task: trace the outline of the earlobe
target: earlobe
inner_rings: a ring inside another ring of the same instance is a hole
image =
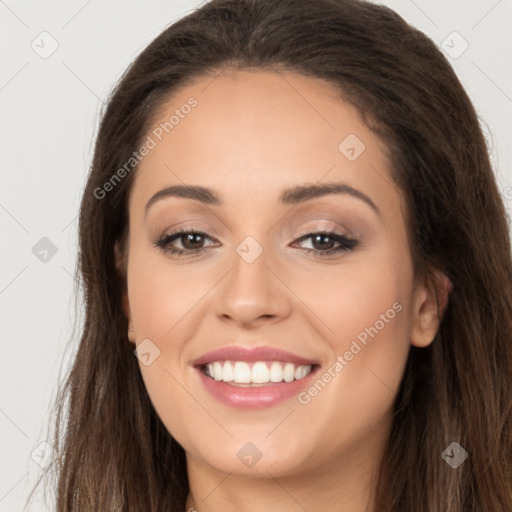
[[[424,283],[416,289],[414,303],[414,313],[413,326],[410,339],[412,345],[419,347],[425,347],[431,344],[435,337],[440,327],[442,319],[448,305],[449,300],[449,296],[453,288],[452,282],[445,274],[438,270],[434,270],[431,279],[426,279]]]
[[[135,345],[136,345],[135,331],[131,328],[131,325],[130,325],[128,330],[127,335],[129,342]]]

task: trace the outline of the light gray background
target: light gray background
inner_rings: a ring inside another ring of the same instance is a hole
[[[45,441],[48,416],[59,383],[67,370],[78,339],[76,334],[67,351],[74,317],[74,271],[77,248],[77,213],[81,192],[92,156],[92,147],[102,102],[130,61],[168,24],[200,5],[200,1],[182,0],[123,1],[65,0],[47,2],[0,0],[0,34],[2,66],[0,71],[1,155],[0,219],[2,232],[0,279],[1,326],[2,334],[0,384],[0,511],[21,511],[28,492],[48,454],[40,443]],[[449,59],[477,108],[487,140],[502,193],[512,212],[512,77],[511,0],[388,0],[381,2],[394,9],[452,55]],[[33,248],[45,236],[55,245],[57,253],[34,254]],[[53,509],[36,499],[29,510],[35,512]],[[49,57],[43,53],[52,50],[52,44],[59,46]],[[466,40],[469,47],[459,57]],[[78,325],[82,321],[79,306]]]

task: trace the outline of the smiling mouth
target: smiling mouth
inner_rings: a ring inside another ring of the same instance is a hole
[[[211,379],[217,381],[221,381],[232,386],[239,387],[260,387],[269,386],[301,380],[306,377],[320,365],[315,364],[311,365],[301,365],[283,361],[257,361],[253,362],[239,361],[215,361],[200,366],[202,373]]]

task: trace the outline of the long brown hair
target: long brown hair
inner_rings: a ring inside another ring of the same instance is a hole
[[[92,164],[80,209],[78,275],[84,291],[85,317],[82,336],[73,365],[58,395],[53,442],[56,454],[50,469],[55,478],[57,511],[183,511],[189,488],[184,450],[168,432],[150,403],[133,349],[127,338],[127,322],[120,302],[125,278],[115,270],[114,243],[125,238],[128,227],[127,201],[136,166],[101,199],[96,192],[128,161],[148,133],[157,111],[173,92],[200,75],[214,76],[226,67],[289,70],[326,80],[336,86],[343,98],[358,108],[367,124],[388,148],[392,177],[407,199],[412,254],[417,274],[431,275],[433,269],[441,269],[453,282],[453,290],[436,339],[428,348],[411,347],[403,381],[396,397],[393,426],[379,475],[376,509],[380,512],[512,512],[512,269],[510,240],[505,208],[499,193],[476,111],[449,63],[433,42],[387,7],[357,0],[213,0],[171,25],[148,46],[130,66],[116,86],[103,113]],[[455,441],[468,453],[468,459],[455,470],[443,460],[442,452]]]

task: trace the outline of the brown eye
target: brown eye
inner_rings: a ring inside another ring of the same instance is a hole
[[[312,244],[316,250],[330,250],[336,243],[336,241],[332,239],[329,235],[321,234],[317,234],[312,237]]]
[[[323,231],[318,232],[313,232],[305,234],[297,241],[300,242],[311,239],[312,248],[304,248],[308,252],[312,252],[319,255],[330,255],[344,251],[352,250],[357,246],[358,242],[357,240],[349,238],[339,233],[332,231],[327,232]]]
[[[180,235],[181,241],[182,239],[182,244],[186,249],[193,250],[200,248],[200,245],[204,242],[204,238],[202,234],[196,233],[187,233],[189,234]]]
[[[166,253],[179,256],[183,254],[187,254],[192,255],[197,254],[207,249],[204,245],[206,239],[212,239],[207,234],[200,231],[181,229],[174,233],[164,235],[153,244]],[[175,247],[176,242],[180,242],[181,246]]]

